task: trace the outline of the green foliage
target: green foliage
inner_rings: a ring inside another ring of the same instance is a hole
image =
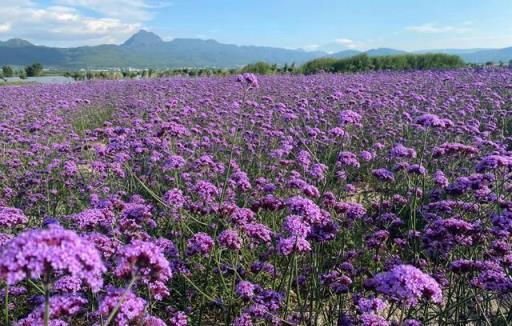
[[[150,68],[137,70],[96,70],[60,72],[66,76],[70,76],[77,80],[115,79],[156,78],[178,76],[200,77],[209,76],[226,76],[249,72],[262,75],[281,74],[311,74],[321,72],[333,73],[338,72],[360,72],[378,70],[418,70],[460,67],[466,65],[458,56],[442,54],[424,54],[418,55],[408,54],[373,57],[366,54],[360,54],[355,56],[341,59],[337,58],[321,58],[310,61],[301,66],[296,66],[295,62],[285,64],[281,66],[264,62],[249,64],[239,69],[233,68],[229,69],[223,68],[200,68],[154,69]]]
[[[26,75],[29,77],[34,77],[39,76],[42,74],[43,68],[42,64],[38,63],[35,63],[26,67],[25,68]]]
[[[305,74],[310,74],[318,72],[335,72],[334,69],[334,64],[339,60],[335,58],[320,58],[318,59],[312,60],[306,63],[302,66],[302,72]]]
[[[464,66],[464,62],[459,56],[444,54],[409,54],[371,57],[366,54],[362,54],[351,57],[338,59],[334,58],[322,58],[313,60],[306,63],[301,67],[304,74],[311,74],[321,72],[357,72],[386,70],[423,70],[434,69],[455,68]]]
[[[89,130],[93,130],[102,127],[105,122],[112,120],[114,112],[114,108],[108,108],[89,107],[83,109],[79,111],[71,117],[71,125],[73,126],[73,130],[79,135],[82,136]]]
[[[25,69],[21,69],[18,73],[19,78],[21,79],[25,79],[27,78],[27,74]]]
[[[14,70],[11,66],[7,65],[3,65],[5,66],[2,66],[2,72],[4,77],[13,77],[14,75]]]
[[[241,70],[242,73],[248,73],[246,72],[265,75],[274,73],[277,69],[276,65],[271,65],[265,62],[258,62],[253,64],[249,64],[243,67]]]

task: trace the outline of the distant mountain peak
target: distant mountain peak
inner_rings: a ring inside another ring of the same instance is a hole
[[[157,35],[155,33],[140,29],[137,33],[133,35],[126,41],[121,45],[124,46],[135,47],[142,46],[149,46],[157,44],[163,43],[163,40]]]
[[[359,51],[352,49],[346,49],[348,50],[344,50],[329,54],[328,57],[340,58],[344,58],[353,56],[363,53]]]
[[[33,44],[28,41],[18,38],[13,38],[3,42],[0,41],[0,46],[9,47],[24,47],[33,46]]]
[[[208,40],[188,38],[176,38],[171,41],[163,41],[157,34],[141,29],[121,45],[109,44],[110,45],[84,46],[72,48],[59,48],[35,45],[22,39],[11,39],[7,41],[0,41],[0,65],[6,64],[10,65],[21,66],[38,62],[47,67],[71,69],[84,68],[96,69],[133,67],[138,68],[201,68],[205,67],[216,68],[235,68],[259,61],[282,65],[294,63],[301,64],[313,59],[325,57],[343,58],[365,53],[369,56],[390,55],[405,53],[415,53],[388,48],[379,48],[363,51],[352,49],[347,49],[340,51],[340,44],[334,44],[330,47],[321,47],[317,50],[326,49],[331,51],[308,51],[259,46],[246,46],[221,43],[214,40]],[[500,49],[467,49],[459,50],[455,49],[435,50],[439,52],[457,54],[469,63],[484,63],[488,61],[497,61],[507,62],[512,59],[512,47]]]
[[[367,55],[372,56],[377,56],[394,55],[405,54],[406,52],[407,51],[397,50],[396,49],[381,47],[383,48],[379,48],[371,49],[365,52]]]

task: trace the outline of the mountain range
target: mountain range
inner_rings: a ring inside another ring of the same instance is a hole
[[[125,68],[129,67],[138,68],[175,68],[192,67],[196,68],[205,67],[230,68],[242,66],[246,64],[262,61],[280,65],[293,62],[300,64],[312,59],[323,57],[331,57],[342,58],[364,53],[373,56],[391,55],[409,53],[405,51],[387,48],[372,49],[364,52],[350,49],[332,53],[259,46],[242,46],[220,43],[214,40],[208,40],[188,38],[179,38],[169,41],[164,41],[157,35],[142,29],[120,45],[109,44],[68,48],[59,48],[35,45],[25,40],[19,39],[11,39],[7,41],[0,41],[0,66],[5,64],[19,66],[38,62],[47,67],[70,69],[89,68]],[[411,53],[441,53],[456,54],[462,57],[467,63],[484,63],[488,61],[500,61],[507,62],[512,59],[512,47],[500,49],[445,49],[416,51]]]

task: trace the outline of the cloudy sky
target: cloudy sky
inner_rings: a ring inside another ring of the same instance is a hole
[[[366,49],[380,47],[389,47],[408,50],[448,48],[484,48],[512,46],[512,0],[315,0],[261,0],[255,1],[235,0],[42,0],[0,0],[0,41],[15,37],[26,39],[36,44],[66,47],[71,46],[107,43],[121,43],[141,28],[155,32],[167,41],[176,37],[209,38],[228,43],[272,46],[332,51],[343,49]]]

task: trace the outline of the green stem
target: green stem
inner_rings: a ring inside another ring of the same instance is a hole
[[[45,284],[44,288],[45,292],[45,300],[44,319],[44,326],[48,326],[49,324],[49,295],[50,293],[48,284]]]
[[[4,300],[5,306],[5,312],[4,310],[5,318],[5,324],[8,325],[9,325],[9,285],[6,285],[5,292]]]

